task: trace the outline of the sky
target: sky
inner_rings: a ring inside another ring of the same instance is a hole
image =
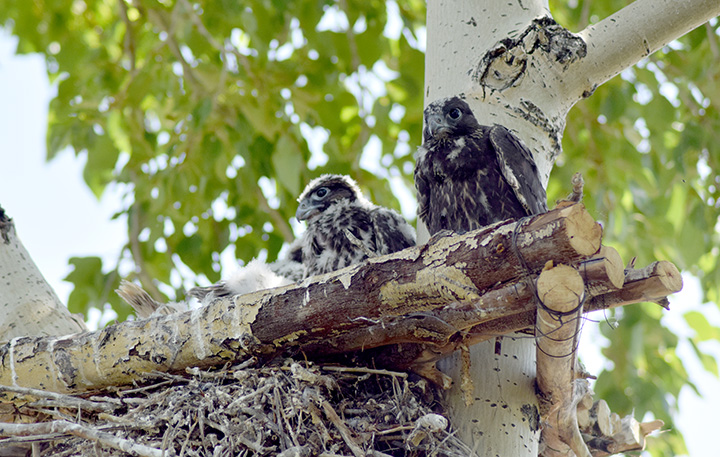
[[[72,286],[62,279],[71,271],[67,261],[74,256],[97,255],[112,263],[127,239],[125,219],[111,220],[111,215],[120,209],[120,196],[110,188],[99,201],[84,183],[82,176],[85,156],[77,156],[70,150],[62,152],[50,162],[46,162],[47,107],[55,92],[49,83],[43,59],[36,55],[14,56],[16,40],[0,29],[0,204],[14,221],[19,238],[62,301],[66,303]],[[720,381],[703,370],[688,344],[682,344],[678,349],[703,398],[697,397],[688,386],[681,393],[679,401],[680,414],[675,422],[683,432],[691,457],[717,455],[717,421],[710,415],[720,410]],[[690,335],[691,331],[684,323],[681,314],[692,309],[702,311],[715,326],[720,326],[720,313],[715,305],[701,303],[698,281],[689,275],[684,275],[685,286],[683,291],[671,298],[671,309],[663,323],[680,335]],[[603,367],[603,361],[599,354],[602,339],[595,323],[589,322],[584,326],[580,347],[582,357],[590,372],[599,372]],[[720,342],[707,342],[704,348],[720,359]],[[89,318],[96,323],[101,319],[99,312]],[[106,313],[101,322],[113,318]],[[602,321],[602,316],[590,315],[594,319]]]

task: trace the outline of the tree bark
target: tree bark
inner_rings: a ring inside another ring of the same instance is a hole
[[[17,235],[13,222],[0,206],[0,341],[7,341],[18,336],[31,335],[64,335],[84,331],[85,327],[82,321],[72,316],[46,281]]]

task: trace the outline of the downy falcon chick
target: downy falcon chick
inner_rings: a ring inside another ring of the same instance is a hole
[[[311,181],[300,195],[296,218],[307,223],[307,229],[302,236],[298,256],[305,269],[304,277],[331,272],[360,262],[370,257],[389,254],[415,245],[415,230],[394,210],[375,205],[364,197],[354,180],[345,175],[325,174]]]

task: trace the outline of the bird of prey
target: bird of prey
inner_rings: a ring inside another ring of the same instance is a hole
[[[307,228],[300,240],[301,250],[294,252],[305,268],[304,277],[331,272],[360,262],[370,257],[392,253],[415,245],[415,231],[396,211],[375,205],[364,197],[354,180],[347,176],[327,174],[312,180],[300,195],[296,218],[307,223]]]
[[[541,184],[536,165],[530,152],[519,139],[502,125],[484,126],[479,124],[467,103],[457,96],[434,101],[424,111],[425,127],[423,133],[423,144],[417,152],[414,176],[418,199],[418,215],[432,235],[442,230],[465,232],[511,218],[517,219],[547,211],[545,190]]]

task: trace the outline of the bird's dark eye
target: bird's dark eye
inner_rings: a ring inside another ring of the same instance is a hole
[[[315,193],[315,195],[319,198],[324,198],[329,193],[329,189],[325,187],[320,187]]]
[[[458,108],[453,108],[448,114],[448,115],[451,119],[456,120],[460,118],[462,114],[461,110]]]

